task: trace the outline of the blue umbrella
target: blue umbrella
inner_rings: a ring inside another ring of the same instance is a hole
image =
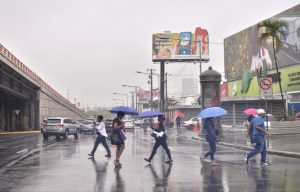
[[[198,115],[198,117],[205,118],[215,117],[222,116],[227,114],[227,111],[224,109],[220,107],[209,107],[211,108],[207,108],[201,111]]]
[[[114,107],[110,110],[108,110],[112,113],[124,112],[126,115],[138,115],[139,113],[134,109],[130,107],[124,106],[118,106]]]
[[[152,110],[154,111],[146,111],[142,113],[137,117],[140,118],[146,118],[160,116],[160,115],[164,115],[165,114],[157,110]]]

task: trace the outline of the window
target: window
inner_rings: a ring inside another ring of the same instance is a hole
[[[50,124],[60,124],[61,123],[61,119],[47,119],[47,123]]]
[[[64,123],[72,124],[72,120],[70,119],[64,119]]]

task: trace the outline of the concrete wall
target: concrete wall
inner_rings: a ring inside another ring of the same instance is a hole
[[[39,92],[40,112],[40,121],[48,117],[68,117],[75,121],[77,120],[86,118],[87,116],[84,111],[82,111],[75,107],[75,105],[71,105],[70,103],[66,103],[66,102],[58,98],[45,89],[43,89]]]
[[[38,130],[40,129],[41,121],[46,118],[56,116],[68,117],[75,121],[81,119],[88,117],[85,113],[70,102],[49,85],[40,77],[19,60],[3,46],[0,43],[0,131],[15,131]]]

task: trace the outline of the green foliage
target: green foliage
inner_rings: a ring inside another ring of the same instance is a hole
[[[262,31],[260,35],[260,41],[261,43],[269,38],[272,38],[273,43],[275,43],[275,52],[277,53],[280,49],[282,45],[282,43],[280,39],[281,36],[285,36],[287,35],[285,29],[288,27],[288,23],[284,21],[278,20],[272,20],[274,21],[269,20],[265,20],[258,23],[257,26],[260,29],[262,29]]]

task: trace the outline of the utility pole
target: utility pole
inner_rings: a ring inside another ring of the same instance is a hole
[[[168,77],[168,73],[165,73],[165,96],[166,94],[165,99],[166,97],[165,102],[166,100],[165,106],[165,110],[168,110],[168,90],[167,92],[168,86],[167,81]]]
[[[165,65],[165,61],[161,61],[160,64],[160,111],[162,112],[166,111],[164,110],[165,106],[165,100],[164,95],[165,97],[164,90],[164,85],[165,81],[164,83]]]
[[[150,76],[149,74],[150,82],[150,107],[152,111],[153,109],[153,69],[147,69],[147,71],[150,71]]]
[[[134,99],[135,101],[134,96],[134,92],[132,90],[131,94],[132,92],[132,108],[134,108]]]

